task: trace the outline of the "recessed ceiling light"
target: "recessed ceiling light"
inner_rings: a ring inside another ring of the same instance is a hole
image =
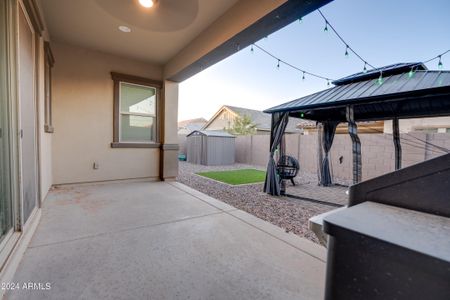
[[[142,6],[146,8],[150,8],[153,7],[155,0],[139,0],[139,2]]]
[[[123,26],[120,26],[118,27],[120,31],[127,33],[131,32],[131,29],[129,27],[125,26],[121,25]]]

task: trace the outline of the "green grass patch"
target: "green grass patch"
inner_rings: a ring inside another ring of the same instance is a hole
[[[254,169],[238,169],[240,170],[221,171],[217,171],[203,172],[197,173],[198,175],[212,179],[232,185],[238,185],[264,182],[266,174],[266,172]]]

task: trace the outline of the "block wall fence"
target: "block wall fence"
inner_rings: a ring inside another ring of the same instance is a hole
[[[362,149],[362,179],[366,180],[390,172],[394,171],[394,146],[391,134],[360,134]],[[402,151],[402,168],[435,157],[446,153],[430,145],[432,144],[450,150],[450,133],[429,133],[413,132],[401,135]],[[269,135],[255,135],[251,136],[238,136],[235,140],[235,152],[236,163],[240,163],[265,167],[268,161],[269,153]],[[317,173],[317,134],[309,135],[291,134],[286,136],[286,153],[299,159],[301,169],[306,172]],[[344,182],[350,183],[352,179],[352,163],[351,140],[348,134],[339,134],[335,136],[331,150],[331,165],[334,178]],[[179,136],[180,152],[185,154],[185,136]]]

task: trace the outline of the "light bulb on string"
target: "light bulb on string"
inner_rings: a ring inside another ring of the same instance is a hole
[[[303,71],[302,79],[304,82],[306,78],[305,77],[305,72]]]
[[[367,73],[367,62],[364,62],[363,73]]]
[[[412,66],[411,69],[408,73],[408,77],[411,78],[414,76],[414,69]]]
[[[281,68],[280,67],[280,59],[278,59],[277,64],[277,69]]]
[[[443,69],[443,65],[441,57],[441,55],[437,56],[439,57],[438,68],[438,69],[442,70],[440,69]]]
[[[383,79],[382,72],[380,72],[380,75],[378,79],[377,78],[377,83],[380,85],[384,84],[383,83]]]
[[[327,84],[328,88],[330,85],[330,81],[331,80],[327,79]]]
[[[349,56],[349,52],[348,49],[349,51],[349,46],[347,45],[346,44],[345,57],[348,58]]]
[[[326,34],[328,31],[328,23],[326,20],[325,25],[325,26],[323,30]]]
[[[303,22],[303,20],[301,16],[298,20],[301,25]]]
[[[252,54],[254,53],[254,49],[252,44],[251,47],[251,49],[250,50]]]

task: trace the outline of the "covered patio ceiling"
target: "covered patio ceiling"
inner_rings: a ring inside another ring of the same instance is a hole
[[[145,62],[157,64],[163,67],[164,78],[178,82],[188,78],[268,35],[330,2],[331,0],[185,0],[159,0],[153,8],[145,9],[138,4],[138,0],[86,0],[82,1],[60,0],[39,0],[48,30],[47,34],[53,41],[71,44],[107,53],[131,58]],[[127,26],[132,32],[126,33],[119,31],[118,26]]]

